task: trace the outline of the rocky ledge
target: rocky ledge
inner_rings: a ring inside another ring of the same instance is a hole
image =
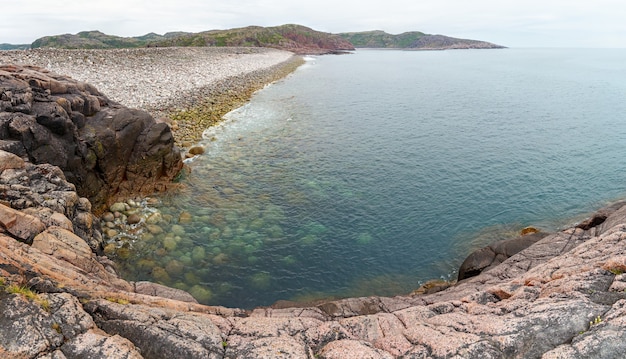
[[[109,260],[94,253],[92,245],[101,239],[87,199],[79,197],[60,169],[47,164],[34,165],[13,154],[0,151],[0,244],[0,356],[13,358],[328,358],[619,358],[626,349],[626,206],[614,206],[581,226],[546,236],[494,266],[445,290],[430,294],[413,294],[404,296],[354,298],[307,305],[280,303],[271,308],[259,308],[251,311],[199,305],[188,293],[147,282],[131,283],[119,278]],[[31,205],[24,209],[20,199],[5,196],[9,191],[20,191]]]
[[[32,66],[2,65],[0,69],[0,148],[26,158],[37,164],[51,164],[60,168],[71,183],[75,184],[79,195],[88,198],[98,210],[111,203],[117,197],[125,197],[137,193],[152,193],[166,188],[182,167],[181,155],[175,145],[169,125],[158,123],[146,112],[127,108],[109,99],[91,85]]]

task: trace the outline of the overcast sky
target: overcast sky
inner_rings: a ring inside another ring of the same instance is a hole
[[[622,0],[379,0],[314,0],[304,1],[282,0],[21,0],[0,0],[0,43],[29,43],[42,36],[93,30],[120,36],[137,36],[152,32],[162,34],[169,31],[181,31],[196,32],[215,29],[225,29],[250,25],[271,26],[293,23],[304,25],[322,31],[335,33],[348,31],[383,30],[394,34],[416,30],[428,33],[487,41],[511,47],[626,47],[626,1]]]

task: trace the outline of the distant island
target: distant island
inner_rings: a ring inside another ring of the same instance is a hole
[[[318,54],[341,53],[359,48],[381,48],[415,50],[478,49],[496,49],[505,47],[488,42],[455,38],[442,35],[432,35],[417,31],[407,32],[397,35],[389,34],[383,31],[352,32],[335,34],[317,31],[301,25],[288,24],[274,27],[251,26],[226,30],[213,30],[195,33],[183,32],[172,32],[161,35],[153,33],[135,37],[122,37],[105,34],[99,31],[86,31],[75,34],[67,34],[41,37],[32,43],[29,48],[96,49],[154,47],[264,47],[286,50],[301,54]],[[15,45],[3,44],[0,49],[26,49],[29,45]]]
[[[415,31],[413,32],[407,32],[397,35],[390,34],[379,30],[374,31],[343,33],[337,34],[347,40],[357,48],[381,48],[402,49],[425,50],[467,49],[493,49],[504,48],[506,47],[483,41],[455,38],[442,35],[433,35]]]

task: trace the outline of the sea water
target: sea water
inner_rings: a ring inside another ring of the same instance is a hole
[[[181,190],[162,199],[158,209],[170,222],[160,224],[164,232],[133,243],[133,256],[120,264],[125,278],[153,280],[193,292],[204,303],[248,308],[284,300],[313,300],[317,298],[408,293],[430,278],[455,279],[457,268],[470,251],[498,239],[512,238],[526,225],[550,232],[571,224],[611,200],[623,197],[626,192],[626,50],[578,49],[506,49],[421,52],[407,51],[359,50],[350,55],[311,57],[297,72],[257,93],[248,104],[228,114],[224,124],[205,132],[206,153],[190,162],[191,173],[181,180]],[[178,221],[184,211],[187,220]]]

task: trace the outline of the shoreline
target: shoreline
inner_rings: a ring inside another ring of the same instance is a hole
[[[18,51],[0,51],[0,63],[24,64],[38,66],[58,74],[91,84],[110,99],[123,105],[147,111],[156,119],[170,124],[178,147],[187,148],[201,139],[202,132],[210,126],[220,122],[223,115],[247,102],[254,92],[292,72],[303,63],[302,57],[291,52],[265,48],[207,48],[157,48],[86,50],[41,49]]]
[[[287,60],[270,67],[239,75],[233,76],[204,87],[196,89],[197,93],[186,96],[181,96],[169,99],[171,105],[165,106],[166,110],[153,108],[147,110],[156,118],[167,118],[174,134],[176,145],[180,148],[189,148],[202,139],[203,132],[209,128],[224,122],[223,116],[248,102],[255,92],[274,82],[279,81],[295,71],[304,61],[301,56],[295,55]]]

